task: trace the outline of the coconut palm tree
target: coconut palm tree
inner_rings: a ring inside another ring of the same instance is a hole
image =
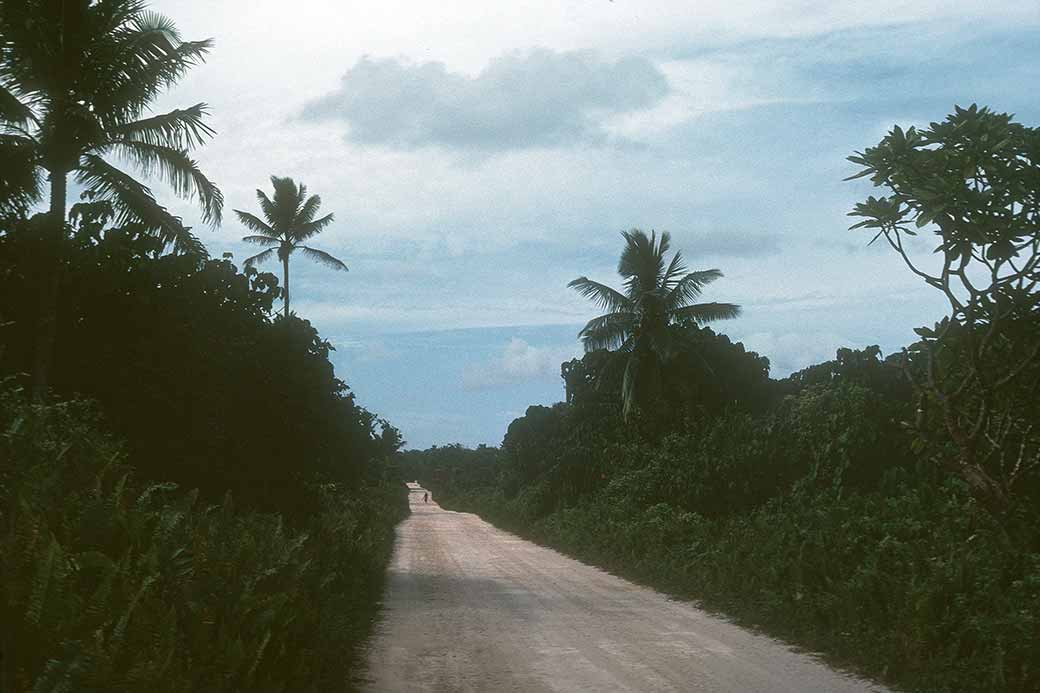
[[[321,204],[321,196],[313,195],[308,198],[306,184],[296,185],[292,178],[272,176],[271,181],[274,188],[274,200],[258,188],[256,194],[266,223],[251,213],[235,210],[240,222],[256,234],[243,237],[242,241],[271,247],[245,260],[245,266],[250,267],[268,260],[276,254],[283,266],[283,309],[285,318],[289,317],[289,256],[298,250],[308,257],[332,269],[347,271],[347,266],[340,260],[323,251],[304,245],[305,241],[319,233],[333,221],[334,215],[330,213],[320,218],[315,219]]]
[[[116,223],[136,224],[157,235],[177,252],[205,253],[204,247],[186,226],[157,202],[150,189],[110,161],[114,158],[130,164],[145,176],[155,175],[169,184],[178,195],[199,200],[203,220],[216,225],[220,221],[223,199],[219,190],[202,172],[188,153],[214,133],[205,122],[205,103],[159,115],[146,113],[153,100],[205,57],[211,41],[182,42],[173,22],[159,13],[148,12],[139,0],[27,0],[3,4],[0,14],[0,214],[26,211],[44,195],[43,174],[49,175],[49,241],[52,269],[44,282],[32,391],[38,400],[46,390],[54,337],[62,247],[66,234],[68,176],[72,173],[87,197],[112,203]]]
[[[204,103],[158,115],[146,114],[150,103],[202,60],[212,45],[211,41],[182,42],[173,21],[160,14],[148,11],[140,0],[30,0],[6,4],[0,14],[0,154],[11,201],[34,200],[42,194],[41,176],[45,171],[50,177],[50,213],[63,223],[67,212],[67,181],[70,173],[92,198],[111,200],[118,214],[117,223],[141,223],[180,250],[205,251],[179,220],[157,203],[150,189],[109,161],[114,157],[134,166],[145,176],[156,175],[183,197],[198,199],[204,222],[219,224],[223,201],[221,191],[205,176],[188,153],[214,134],[205,121],[207,109]]]
[[[616,356],[608,362],[608,367],[624,367],[622,385],[623,414],[627,421],[633,409],[650,403],[660,392],[662,368],[678,356],[692,349],[689,327],[716,320],[734,318],[740,314],[740,306],[727,303],[693,303],[700,295],[704,287],[723,275],[719,270],[688,271],[678,251],[667,264],[665,257],[670,248],[670,233],[648,235],[643,230],[633,229],[622,233],[626,243],[618,265],[618,272],[624,280],[623,292],[582,276],[567,284],[608,312],[589,321],[579,335],[587,352],[604,349],[613,350]]]

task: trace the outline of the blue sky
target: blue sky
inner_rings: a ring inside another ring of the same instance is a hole
[[[633,227],[670,231],[693,269],[720,268],[726,276],[710,287],[704,299],[740,303],[743,317],[714,326],[770,358],[775,377],[833,356],[836,347],[879,344],[886,353],[910,341],[913,328],[940,316],[943,304],[881,247],[864,247],[868,237],[847,231],[849,209],[871,192],[869,182],[841,182],[855,170],[844,157],[877,142],[893,124],[923,125],[973,101],[1016,114],[1024,124],[1040,125],[1040,5],[1034,2],[896,2],[760,3],[605,0],[422,3],[390,0],[378,3],[299,0],[287,11],[283,2],[168,0],[154,6],[176,20],[186,38],[214,37],[212,56],[159,104],[159,108],[207,101],[218,135],[197,157],[223,190],[229,206],[221,229],[200,232],[212,252],[248,256],[231,208],[255,211],[254,188],[269,187],[269,174],[294,176],[320,195],[337,220],[314,244],[346,260],[350,273],[334,273],[294,257],[294,308],[336,345],[335,367],[365,405],[399,426],[412,448],[453,442],[498,444],[510,420],[532,405],[562,399],[559,362],[579,353],[576,331],[596,312],[565,286],[579,274],[615,284],[621,230]],[[191,203],[168,201],[189,223],[199,215]]]

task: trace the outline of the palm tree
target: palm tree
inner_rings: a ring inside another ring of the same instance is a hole
[[[670,247],[670,234],[664,231],[659,239],[654,231],[649,236],[639,228],[621,233],[626,242],[617,269],[624,280],[624,293],[583,276],[567,284],[608,312],[589,321],[579,334],[586,351],[613,350],[616,356],[609,365],[624,366],[622,385],[623,414],[626,420],[636,407],[646,405],[658,395],[660,389],[661,369],[681,353],[688,353],[692,347],[690,327],[716,320],[738,317],[740,306],[726,303],[692,303],[706,286],[723,275],[718,269],[688,272],[678,251],[667,264],[665,256]]]
[[[204,58],[211,41],[183,42],[170,18],[147,10],[140,0],[25,0],[2,5],[0,18],[0,214],[25,212],[43,196],[42,174],[50,175],[48,237],[52,269],[44,282],[33,377],[33,394],[38,400],[46,390],[54,338],[62,246],[66,237],[68,175],[73,174],[89,198],[112,202],[116,223],[137,225],[157,235],[177,252],[205,253],[205,248],[180,220],[159,205],[149,188],[108,160],[113,156],[133,165],[145,176],[155,175],[170,185],[178,196],[198,199],[204,221],[216,225],[220,221],[223,199],[219,190],[200,170],[188,153],[214,133],[204,121],[207,107],[202,103],[160,115],[146,114],[152,101]]]
[[[304,245],[305,241],[319,233],[334,220],[334,215],[330,213],[315,220],[322,199],[317,195],[308,196],[305,184],[296,185],[292,178],[272,176],[271,181],[274,188],[273,200],[258,188],[256,194],[266,223],[251,213],[235,210],[240,221],[257,235],[244,236],[242,241],[271,247],[245,260],[245,266],[250,267],[268,260],[276,253],[283,266],[283,308],[285,318],[289,317],[289,256],[297,250],[312,259],[333,269],[347,271],[347,266],[340,260],[323,251]]]

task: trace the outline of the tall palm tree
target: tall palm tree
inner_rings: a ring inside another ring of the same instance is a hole
[[[716,320],[736,318],[740,312],[740,306],[727,303],[693,303],[700,295],[704,287],[723,275],[719,270],[688,271],[679,251],[666,263],[665,257],[670,248],[670,234],[664,231],[659,238],[654,231],[648,236],[643,230],[634,229],[621,233],[626,242],[618,266],[618,272],[624,280],[623,292],[582,276],[567,284],[608,312],[589,321],[579,335],[587,352],[603,349],[615,351],[611,366],[624,366],[622,385],[623,416],[627,419],[636,407],[648,404],[659,393],[662,367],[693,347],[689,327]]]
[[[245,260],[245,266],[250,267],[268,260],[276,253],[283,266],[283,309],[285,318],[289,317],[289,256],[298,249],[306,256],[332,269],[347,271],[347,266],[340,260],[323,251],[304,245],[305,241],[319,233],[333,221],[334,215],[330,213],[320,218],[315,219],[321,204],[321,196],[313,195],[308,198],[306,184],[296,185],[292,178],[272,176],[271,181],[274,188],[274,200],[258,188],[256,194],[266,223],[251,213],[235,210],[240,222],[256,234],[243,237],[242,241],[271,247]]]
[[[25,212],[43,196],[42,174],[50,176],[48,236],[52,269],[44,282],[33,377],[33,395],[39,399],[46,390],[54,339],[62,247],[66,234],[68,176],[72,174],[90,198],[110,201],[116,212],[115,223],[134,223],[156,234],[176,251],[205,255],[205,248],[183,223],[158,203],[149,188],[109,161],[114,157],[135,166],[144,176],[155,175],[170,185],[179,196],[199,199],[203,220],[215,225],[220,221],[223,199],[219,189],[205,176],[188,153],[214,133],[204,121],[207,107],[202,103],[160,115],[147,114],[150,103],[206,56],[211,41],[183,42],[170,18],[147,10],[141,0],[24,0],[0,6],[0,213]]]

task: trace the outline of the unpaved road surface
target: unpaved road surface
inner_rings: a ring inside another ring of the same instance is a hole
[[[777,641],[746,631],[683,602],[676,601],[499,530],[474,515],[443,510],[433,502],[423,503],[423,490],[410,483],[412,515],[399,526],[382,619],[369,650],[367,691],[638,691],[758,691],[772,693],[856,693],[886,689],[837,673],[809,656],[795,653]]]

